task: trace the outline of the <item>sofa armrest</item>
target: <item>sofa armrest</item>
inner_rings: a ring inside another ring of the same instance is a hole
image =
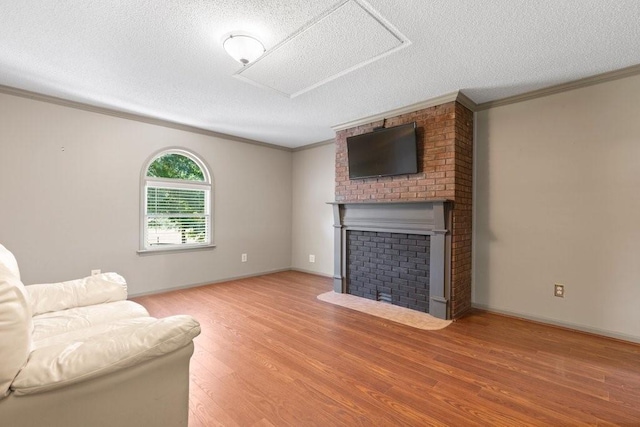
[[[130,319],[112,324],[110,328],[102,329],[95,335],[80,339],[36,349],[31,352],[27,363],[13,381],[11,388],[16,396],[38,393],[56,389],[128,368],[175,351],[188,345],[200,332],[200,324],[189,315],[178,315],[160,319],[148,318]]]
[[[38,284],[26,286],[30,298],[33,315],[79,307],[123,300],[127,299],[127,285],[125,279],[116,273],[105,273],[74,280],[47,284]]]

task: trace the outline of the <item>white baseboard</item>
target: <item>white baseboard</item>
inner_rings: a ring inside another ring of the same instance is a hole
[[[313,275],[329,278],[333,278],[333,275],[329,274],[322,273],[304,269],[298,268],[291,268],[291,271],[295,271]]]
[[[262,272],[245,275],[228,277],[200,283],[196,283],[178,286],[164,289],[138,293],[129,294],[129,298],[134,298],[143,296],[163,293],[196,287],[225,282],[266,275],[269,274],[287,271],[291,271],[291,268],[284,268],[280,269],[270,270]]]
[[[604,330],[566,322],[559,321],[552,319],[503,310],[493,308],[487,305],[482,304],[472,303],[472,307],[489,312],[529,320],[540,323],[542,323],[587,333],[635,343],[640,343],[640,337]]]

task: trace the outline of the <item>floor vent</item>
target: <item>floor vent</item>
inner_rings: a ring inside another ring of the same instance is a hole
[[[386,303],[391,304],[392,302],[391,294],[389,293],[382,292],[378,291],[377,296],[377,301],[383,302]]]

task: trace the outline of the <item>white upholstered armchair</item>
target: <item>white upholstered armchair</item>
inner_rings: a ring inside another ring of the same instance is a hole
[[[0,244],[0,424],[16,427],[31,426],[64,427],[113,426],[187,426],[188,416],[189,362],[193,350],[193,340],[200,332],[200,325],[192,317],[184,315],[158,319],[150,317],[145,308],[127,299],[126,281],[116,273],[107,273],[67,282],[26,286],[22,284],[15,256]]]

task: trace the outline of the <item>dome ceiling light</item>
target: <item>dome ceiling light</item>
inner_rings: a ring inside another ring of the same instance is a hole
[[[246,65],[254,61],[264,54],[265,49],[262,43],[255,38],[247,35],[237,34],[232,34],[224,40],[223,45],[226,52],[233,58],[244,65]]]

